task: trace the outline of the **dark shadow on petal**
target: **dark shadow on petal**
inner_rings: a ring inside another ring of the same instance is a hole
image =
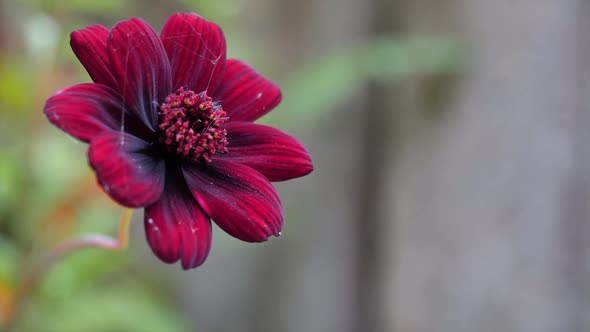
[[[72,32],[70,36],[70,44],[72,49],[95,83],[102,84],[112,88],[118,91],[118,85],[111,71],[107,51],[107,38],[109,34],[109,29],[97,24]]]
[[[165,162],[150,153],[150,145],[146,142],[129,134],[111,131],[103,134],[92,141],[88,153],[90,166],[95,170],[98,182],[107,194],[121,205],[129,207],[143,207],[151,204],[158,200],[163,192],[165,180]]]
[[[267,240],[270,235],[278,236],[281,230],[283,219],[283,214],[280,200],[274,188],[264,176],[255,170],[240,164],[222,160],[218,158],[208,165],[202,166],[187,164],[183,164],[183,173],[189,188],[201,206],[219,227],[229,234],[239,239],[249,242],[259,242]]]
[[[254,121],[269,112],[280,103],[282,96],[279,87],[267,78],[258,73],[251,67],[247,64],[241,61],[233,59],[228,59],[226,65],[226,69],[224,78],[219,88],[213,95],[214,99],[221,102],[221,104],[231,121]]]
[[[226,54],[226,44],[224,34],[218,25],[208,21],[193,13],[178,13],[171,16],[165,24],[161,33],[161,40],[170,60],[173,76],[173,88],[176,89],[185,86],[198,93],[205,91],[215,91],[221,82],[225,70]]]
[[[171,72],[169,60],[157,34],[148,24],[138,18],[134,18],[119,23],[112,29],[107,42],[107,48],[111,69],[119,87],[120,92],[128,108],[152,129],[157,127],[159,105],[172,90]]]
[[[243,164],[260,172],[271,181],[283,181],[303,176],[309,174],[313,169],[310,155],[302,144],[295,138],[275,128],[263,125],[246,122],[230,122],[226,127],[228,133],[229,151],[226,155],[220,155],[219,158]]]
[[[48,99],[44,107],[44,112],[51,123],[81,141],[88,142],[106,131],[124,131],[148,141],[153,140],[155,133],[147,128],[134,114],[130,113],[124,104],[120,95],[115,91],[103,85],[87,83],[70,87],[60,91]]]
[[[189,269],[197,267],[204,263],[210,251],[212,236],[210,219],[200,207],[186,186],[180,174],[173,174],[179,171],[171,165],[164,192],[159,200],[145,209],[144,222],[146,237],[154,254],[163,261],[167,263],[175,263],[180,259],[183,269]]]

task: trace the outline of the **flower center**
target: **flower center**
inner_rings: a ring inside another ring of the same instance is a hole
[[[204,92],[199,94],[185,88],[180,89],[166,97],[165,102],[160,108],[159,139],[165,146],[168,151],[177,153],[182,156],[194,160],[212,162],[211,157],[218,153],[227,153],[227,132],[222,126],[228,119],[221,106],[213,102],[211,98]]]

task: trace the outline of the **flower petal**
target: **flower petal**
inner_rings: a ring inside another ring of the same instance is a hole
[[[186,187],[182,178],[178,181],[168,177],[164,192],[158,201],[145,208],[144,223],[147,240],[154,254],[164,262],[173,263],[180,259],[183,268],[188,269],[200,266],[206,259],[210,250],[212,235],[210,219],[202,210]]]
[[[260,172],[271,181],[282,181],[303,176],[309,174],[313,169],[310,155],[302,144],[295,138],[277,129],[263,125],[245,122],[230,122],[226,128],[228,132],[229,150],[228,154],[220,156],[221,158],[242,164],[252,168]]]
[[[138,18],[134,18],[119,23],[112,29],[107,42],[107,51],[113,74],[119,86],[119,90],[130,110],[138,116],[150,129],[154,129],[157,125],[159,105],[171,91],[171,72],[168,58],[157,34],[148,24]]]
[[[143,137],[149,136],[150,132],[142,125],[140,121],[127,110],[120,95],[108,87],[97,84],[87,83],[70,87],[60,91],[48,99],[44,107],[44,111],[49,121],[67,133],[87,143],[98,135],[106,131],[121,130],[122,120],[126,131],[130,132]]]
[[[171,16],[165,24],[161,33],[161,40],[170,60],[174,80],[172,85],[175,89],[185,86],[198,93],[205,91],[214,91],[222,80],[226,59],[226,46],[224,34],[217,24],[208,21],[193,13],[178,13]]]
[[[223,108],[232,121],[254,121],[270,111],[279,104],[282,98],[281,92],[278,86],[268,79],[258,73],[251,67],[243,62],[233,59],[229,59],[226,64],[226,69],[224,78],[219,89],[214,94],[215,100],[220,100]]]
[[[110,31],[103,26],[97,24],[72,32],[71,34],[70,44],[75,54],[83,65],[94,82],[108,86],[117,90],[117,83],[113,75],[110,70],[109,61],[107,53],[107,38]]]
[[[209,165],[202,166],[183,164],[183,173],[189,188],[200,205],[219,227],[232,236],[247,242],[259,242],[267,240],[270,235],[278,236],[282,227],[283,217],[281,202],[274,188],[262,174],[248,167],[217,158]]]
[[[164,189],[165,169],[165,162],[150,155],[150,144],[130,134],[111,131],[100,136],[91,142],[88,154],[91,167],[95,170],[98,182],[108,195],[120,204],[129,207],[140,207],[152,204],[160,197]]]

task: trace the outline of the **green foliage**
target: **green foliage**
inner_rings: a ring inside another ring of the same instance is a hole
[[[21,192],[22,178],[23,176],[21,166],[16,158],[17,154],[10,149],[0,147],[0,217],[5,217],[14,205],[15,206],[18,202],[18,198]]]
[[[218,0],[214,1],[190,0],[180,0],[181,3],[185,5],[188,11],[196,12],[205,17],[211,20],[218,22],[223,19],[229,17],[233,17],[238,16],[241,11],[241,5],[240,1],[232,0]]]
[[[63,135],[54,128],[50,128],[49,130],[38,134],[38,140],[31,146],[32,152],[30,170],[29,168],[31,178],[39,187],[37,195],[41,198],[40,205],[44,202],[54,203],[56,199],[67,192],[75,182],[79,181],[88,170],[86,155],[86,147],[81,143],[68,136]]]
[[[7,238],[0,236],[0,283],[5,283],[11,286],[14,286],[16,282],[18,265],[18,254],[17,250]]]
[[[72,12],[95,15],[108,15],[117,12],[128,11],[130,2],[129,1],[111,0],[90,1],[88,0],[24,0],[30,7],[39,9],[51,13],[57,10],[61,12]]]
[[[165,302],[150,294],[149,290],[129,280],[119,283],[118,288],[107,285],[94,285],[63,301],[56,300],[44,301],[40,306],[29,311],[27,319],[23,321],[23,331],[66,332],[75,332],[82,331],[93,332],[122,331],[131,332],[188,331],[186,322]]]
[[[27,89],[31,84],[30,74],[22,60],[11,57],[0,55],[0,116],[14,116],[15,110],[25,110],[32,105],[31,104],[30,95],[27,94]]]

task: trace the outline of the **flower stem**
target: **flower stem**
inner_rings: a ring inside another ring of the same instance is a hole
[[[129,209],[124,209],[122,213],[119,225],[117,238],[99,234],[92,234],[70,239],[59,244],[54,248],[27,273],[24,277],[15,293],[12,303],[12,315],[8,319],[8,327],[12,326],[17,319],[20,310],[24,301],[35,287],[45,273],[56,263],[64,257],[78,250],[88,248],[98,248],[115,251],[121,251],[127,249],[129,236],[129,227],[133,210]]]

